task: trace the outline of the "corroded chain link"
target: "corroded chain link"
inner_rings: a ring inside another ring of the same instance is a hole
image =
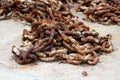
[[[103,24],[111,24],[118,23],[116,24],[120,25],[120,0],[84,0],[80,5],[78,9],[76,10],[81,9],[81,12],[82,10],[87,17],[89,19],[93,21],[97,21]]]

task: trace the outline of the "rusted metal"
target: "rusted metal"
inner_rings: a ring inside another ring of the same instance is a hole
[[[115,23],[119,25],[120,23],[120,13],[119,15],[120,7],[120,0],[84,0],[79,6],[77,10],[79,10],[83,11],[83,12],[87,17],[89,19],[92,21],[96,21],[103,24],[114,24]]]
[[[20,18],[17,19],[19,19],[31,23],[31,29],[29,32],[26,28],[25,30],[24,28],[22,36],[23,41],[22,45],[18,48],[14,46],[12,48],[12,53],[14,53],[15,57],[15,61],[20,64],[26,64],[34,62],[38,60],[48,62],[57,61],[62,60],[67,62],[68,63],[77,65],[82,63],[86,63],[92,65],[96,64],[99,60],[98,53],[102,52],[106,52],[107,53],[112,52],[113,49],[111,41],[111,35],[108,35],[103,37],[99,36],[99,33],[94,30],[92,30],[81,22],[75,22],[77,21],[72,19],[75,17],[70,11],[70,7],[65,4],[77,2],[76,3],[80,0],[64,0],[66,1],[60,0],[32,0],[32,2],[26,1],[22,2],[18,0],[14,0],[9,7],[5,5],[7,7],[2,7],[1,11],[1,15],[5,13],[6,16],[9,12],[3,12],[11,7],[11,11],[13,11],[13,15]],[[109,12],[108,11],[104,11],[99,11],[95,13],[100,15],[100,14]],[[109,16],[113,16],[111,20],[118,21],[118,19],[114,18],[116,16],[109,14]]]

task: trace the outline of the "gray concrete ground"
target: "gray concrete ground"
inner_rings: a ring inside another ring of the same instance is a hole
[[[84,64],[80,65],[74,65],[63,63],[59,64],[59,62],[46,63],[44,62],[37,62],[32,64],[24,65],[20,65],[15,62],[12,57],[13,55],[11,52],[11,47],[12,45],[16,45],[19,46],[21,42],[21,34],[23,29],[26,28],[31,28],[28,26],[26,26],[20,23],[21,22],[16,22],[12,20],[6,20],[4,21],[0,21],[0,80],[120,80],[120,36],[119,38],[120,32],[120,26],[114,25],[103,25],[96,23],[94,23],[83,21],[86,25],[91,27],[91,29],[94,29],[100,33],[100,35],[105,35],[109,33],[113,35],[113,40],[114,50],[115,51],[110,54],[104,54],[101,56],[100,57],[100,62],[96,65],[92,66]],[[84,77],[81,75],[82,71],[87,71],[88,75],[89,76]],[[79,13],[80,16],[84,17],[84,15]],[[81,17],[78,19],[82,21],[82,18]]]

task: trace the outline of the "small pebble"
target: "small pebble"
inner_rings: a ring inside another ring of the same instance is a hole
[[[83,76],[87,76],[89,74],[85,71],[83,71],[82,74]]]

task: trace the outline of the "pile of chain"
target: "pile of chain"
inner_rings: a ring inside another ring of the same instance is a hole
[[[65,18],[65,20],[69,17],[70,18],[74,16],[70,13],[70,10],[73,6],[72,2],[73,3],[78,3],[79,0],[31,0],[31,2],[27,0],[23,1],[23,2],[20,0],[1,0],[0,3],[0,20],[5,19],[7,19],[13,17],[19,17],[19,19],[26,21],[31,23],[41,21],[43,19],[47,19],[60,21],[64,21]],[[63,16],[64,18],[62,18]]]
[[[96,21],[103,24],[113,24],[118,23],[116,24],[120,25],[120,0],[84,0],[81,4],[80,6],[81,12],[82,10],[87,17],[89,19],[93,21]]]
[[[102,52],[109,53],[114,50],[111,41],[112,36],[110,34],[106,36],[99,36],[99,33],[94,30],[92,30],[81,22],[77,22],[70,10],[72,6],[69,2],[74,2],[74,0],[64,0],[66,1],[60,0],[34,0],[30,2],[26,0],[27,1],[22,2],[19,0],[12,0],[14,1],[2,2],[6,4],[0,4],[0,11],[3,10],[0,15],[1,16],[5,15],[2,19],[7,19],[7,17],[12,18],[10,17],[15,17],[19,19],[30,23],[31,25],[31,30],[29,31],[26,29],[23,30],[23,34],[22,36],[23,42],[20,47],[13,46],[12,49],[12,53],[14,53],[15,57],[15,61],[20,64],[26,64],[34,62],[38,60],[47,62],[58,61],[64,61],[68,63],[73,64],[87,63],[91,65],[95,64],[99,61],[99,57],[98,57],[101,53]],[[76,3],[79,3],[79,0],[76,0]]]
[[[112,51],[113,50],[111,42],[111,35],[103,36],[105,37],[100,37],[98,33],[94,30],[90,30],[89,27],[85,26],[82,22],[77,22],[77,23],[72,20],[69,20],[63,23],[51,20],[47,20],[45,19],[39,24],[32,26],[34,29],[32,28],[29,32],[26,28],[23,32],[23,43],[20,48],[13,46],[12,51],[15,55],[16,56],[15,59],[19,64],[24,64],[33,62],[37,60],[38,59],[42,61],[49,62],[62,60],[71,64],[74,64],[87,63],[92,65],[97,63],[98,61],[98,56],[100,52],[104,52],[108,53]]]

